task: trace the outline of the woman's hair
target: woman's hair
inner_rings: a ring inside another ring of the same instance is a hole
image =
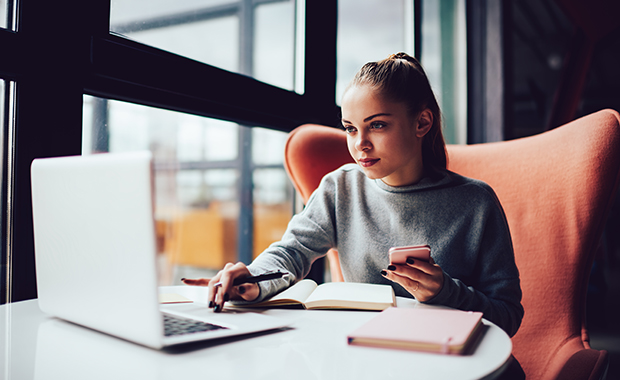
[[[433,117],[433,123],[428,133],[424,136],[422,144],[422,154],[424,167],[431,174],[447,170],[447,157],[445,144],[442,132],[441,119],[441,112],[425,72],[417,59],[401,52],[390,56],[383,60],[376,62],[369,62],[360,69],[346,89],[361,86],[369,86],[380,93],[386,100],[405,104],[411,116],[416,116],[427,107],[432,113]]]

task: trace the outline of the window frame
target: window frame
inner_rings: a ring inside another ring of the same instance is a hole
[[[14,111],[15,125],[14,140],[2,159],[2,166],[7,164],[7,154],[14,156],[11,182],[13,186],[2,203],[7,222],[2,231],[2,247],[10,247],[12,278],[2,284],[0,303],[14,302],[37,297],[30,185],[30,164],[34,158],[81,154],[82,143],[82,99],[85,94],[226,120],[248,125],[288,131],[303,123],[338,125],[339,111],[335,101],[337,0],[315,0],[302,2],[305,14],[304,69],[304,93],[300,94],[270,85],[241,74],[233,73],[115,35],[109,31],[110,0],[70,0],[59,3],[40,0],[21,0],[18,5],[18,32],[0,30],[0,49],[17,54],[5,54],[6,59],[0,60],[0,78],[16,81]],[[7,225],[12,227],[12,235],[7,234]]]

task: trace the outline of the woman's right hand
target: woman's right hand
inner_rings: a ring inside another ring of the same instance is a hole
[[[209,307],[214,309],[215,312],[220,312],[223,308],[225,302],[229,300],[241,300],[252,301],[256,299],[260,293],[259,286],[255,283],[247,283],[236,286],[233,286],[233,281],[237,278],[242,278],[252,276],[245,264],[239,262],[235,264],[229,263],[211,279],[183,279],[182,282],[188,285],[199,286],[208,286],[209,290]]]

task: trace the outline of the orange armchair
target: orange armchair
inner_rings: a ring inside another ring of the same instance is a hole
[[[449,169],[463,175],[485,181],[495,190],[504,208],[512,234],[517,265],[520,271],[525,315],[520,329],[513,338],[513,353],[529,379],[598,379],[604,377],[608,362],[607,352],[590,349],[585,320],[585,302],[590,270],[608,211],[620,179],[620,113],[610,110],[603,110],[539,135],[510,141],[464,146],[448,145]],[[323,175],[352,160],[348,153],[345,134],[337,129],[315,125],[304,125],[291,132],[285,150],[285,164],[291,180],[305,202],[317,186]],[[342,280],[336,250],[328,253],[333,281]]]

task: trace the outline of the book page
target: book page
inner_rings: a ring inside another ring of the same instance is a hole
[[[297,303],[303,304],[311,293],[317,288],[317,284],[312,280],[304,279],[278,294],[267,300],[260,303],[247,306],[254,306],[256,307],[272,305],[285,305]]]
[[[160,293],[159,296],[159,301],[161,304],[174,303],[189,303],[193,302],[192,300],[182,295],[174,293]]]
[[[307,298],[305,303],[307,308],[316,307],[346,308],[361,309],[382,310],[390,306],[395,305],[394,293],[390,285],[385,285],[362,283],[333,282],[319,285],[315,291]]]

